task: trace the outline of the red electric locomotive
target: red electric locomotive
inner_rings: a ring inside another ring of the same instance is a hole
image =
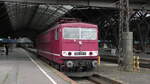
[[[37,39],[37,50],[39,55],[44,57],[48,59],[52,65],[53,65],[62,71],[69,72],[87,72],[91,71],[97,66],[98,50],[98,27],[96,26],[97,25],[80,22],[68,21],[70,22],[65,21],[65,22],[57,24],[55,27],[51,28],[47,31],[39,35]]]

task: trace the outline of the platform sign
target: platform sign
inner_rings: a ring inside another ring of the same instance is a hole
[[[0,41],[0,42],[5,43],[16,43],[18,41],[11,39],[3,39],[1,40]]]

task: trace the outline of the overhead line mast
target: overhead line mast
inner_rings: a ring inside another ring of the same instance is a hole
[[[133,71],[133,33],[131,32],[129,32],[129,0],[120,0],[120,17],[119,32],[119,61],[118,61],[121,68],[122,69],[126,71]]]

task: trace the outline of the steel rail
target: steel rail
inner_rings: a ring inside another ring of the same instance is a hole
[[[97,73],[93,75],[94,76],[89,77],[89,81],[90,80],[96,83],[97,84],[125,84],[123,82],[115,79],[112,79],[103,75]]]

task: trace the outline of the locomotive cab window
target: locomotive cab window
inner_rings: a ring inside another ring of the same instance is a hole
[[[77,28],[64,28],[63,35],[64,39],[79,39],[79,29]]]
[[[55,32],[55,40],[58,40],[59,36],[58,33],[58,29],[56,29]]]
[[[84,40],[96,40],[97,38],[97,30],[94,28],[64,28],[63,33],[63,38],[66,39],[71,39]]]

